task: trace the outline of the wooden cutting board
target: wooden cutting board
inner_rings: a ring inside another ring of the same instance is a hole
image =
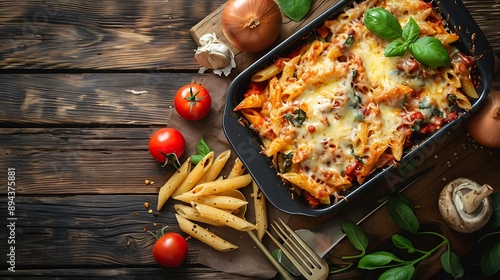
[[[235,59],[237,66],[231,73],[231,77],[234,77],[250,65],[259,58],[265,54],[268,50],[257,53],[246,53],[240,51],[230,44],[228,42],[223,33],[221,25],[221,15],[225,5],[221,6],[190,29],[190,33],[194,41],[199,45],[199,38],[205,34],[210,33],[214,33],[217,37],[220,40],[227,44],[235,54]],[[303,21],[297,22],[293,21],[283,14],[282,15],[282,25],[280,37],[270,49],[287,38],[301,28],[308,24],[312,20],[329,9],[334,5],[340,1],[337,0],[315,0],[313,3],[309,12]]]

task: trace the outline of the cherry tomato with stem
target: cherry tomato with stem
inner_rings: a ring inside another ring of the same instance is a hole
[[[178,168],[180,165],[179,159],[184,153],[186,148],[186,144],[185,139],[181,132],[173,128],[161,128],[153,133],[150,139],[149,144],[149,151],[153,158],[160,162],[165,166],[169,163]]]
[[[188,246],[186,241],[184,237],[177,233],[173,232],[169,232],[165,233],[165,229],[167,226],[162,228],[160,232],[155,233],[151,232],[157,239],[153,247],[152,254],[157,263],[163,266],[168,267],[177,267],[181,266],[184,262],[188,252]]]
[[[202,86],[198,84],[191,83],[179,88],[174,99],[174,106],[177,112],[181,118],[192,121],[199,120],[207,116],[210,111],[211,105],[211,97],[207,89]]]

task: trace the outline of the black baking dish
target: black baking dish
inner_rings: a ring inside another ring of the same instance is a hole
[[[346,204],[346,200],[341,200],[337,203],[318,208],[310,208],[298,199],[291,198],[290,188],[277,174],[277,170],[272,166],[272,162],[266,156],[261,154],[261,143],[259,137],[248,126],[243,126],[240,122],[241,115],[233,110],[241,101],[253,74],[270,63],[279,55],[291,50],[293,46],[300,42],[304,36],[322,24],[326,19],[335,18],[347,7],[352,4],[353,0],[344,0],[337,3],[297,32],[274,48],[236,77],[229,87],[223,119],[223,128],[229,142],[267,198],[275,207],[287,213],[311,216],[317,216],[331,212]],[[447,20],[449,27],[459,34],[460,39],[456,46],[465,54],[474,55],[477,59],[477,74],[480,84],[477,90],[480,98],[473,100],[473,107],[471,111],[460,116],[417,144],[413,150],[405,154],[401,161],[401,165],[413,158],[430,144],[434,143],[484,103],[489,92],[494,66],[494,58],[492,50],[484,35],[460,0],[453,1],[441,1],[433,2],[441,13],[443,18]],[[376,171],[362,184],[353,186],[344,194],[348,202],[361,192],[379,182],[389,172],[396,170],[394,166],[381,170]]]

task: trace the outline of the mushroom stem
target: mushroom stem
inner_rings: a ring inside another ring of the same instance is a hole
[[[486,184],[484,184],[480,189],[476,190],[472,190],[467,193],[461,197],[463,204],[463,208],[465,212],[469,214],[474,212],[481,204],[483,199],[490,195],[492,192],[493,194],[493,189],[490,185]]]

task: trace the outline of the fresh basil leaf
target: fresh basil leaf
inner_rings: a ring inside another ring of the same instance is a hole
[[[436,38],[432,37],[423,37],[419,38],[409,46],[409,50],[416,60],[425,65],[429,67],[434,69],[443,66],[449,66],[451,62],[447,51],[440,40]]]
[[[402,31],[402,36],[407,46],[416,41],[419,36],[420,32],[420,27],[412,17],[411,16],[408,22],[405,26]]]
[[[198,164],[206,155],[212,151],[208,145],[205,141],[203,137],[201,137],[198,142],[196,146],[197,154],[190,157],[193,164]]]
[[[378,279],[381,280],[409,280],[413,279],[415,273],[415,269],[413,265],[406,265],[404,266],[392,268],[386,271],[380,275]]]
[[[395,193],[391,195],[393,199],[396,199],[405,204],[411,209],[415,209],[414,205],[410,198],[406,196],[401,193]]]
[[[304,18],[310,9],[312,2],[312,0],[278,0],[278,3],[281,8],[282,12],[291,19],[295,21],[299,21]]]
[[[378,251],[380,252],[375,252],[364,256],[359,260],[358,264],[358,268],[370,270],[376,269],[380,267],[388,264],[393,261],[399,262],[403,262],[403,261],[393,254],[389,252],[383,251]]]
[[[368,237],[364,231],[358,225],[353,222],[349,220],[345,220],[341,222],[342,228],[348,239],[353,246],[353,247],[362,252],[365,252],[367,247],[368,247],[369,241]]]
[[[414,213],[412,208],[410,208],[407,204],[403,202],[395,196],[389,196],[387,205],[389,213],[397,226],[404,230],[412,233],[416,233],[419,227],[419,223]]]
[[[199,155],[193,155],[189,158],[191,158],[191,162],[194,164],[198,164],[203,158],[203,156]]]
[[[493,212],[491,217],[489,221],[488,220],[487,228],[493,228],[500,227],[500,192],[497,192],[490,195],[493,207]]]
[[[391,236],[391,239],[393,243],[396,247],[400,249],[404,249],[408,251],[408,253],[413,253],[415,252],[415,248],[413,246],[411,241],[404,237],[398,234],[395,234]]]
[[[488,277],[493,275],[500,271],[500,241],[496,241],[492,246],[488,246],[482,255],[480,264],[483,275]]]
[[[197,144],[196,149],[198,153],[198,154],[204,156],[211,152],[211,150],[207,143],[205,141],[203,137],[201,137]]]
[[[397,39],[402,37],[402,29],[400,24],[396,17],[391,13],[389,11],[379,7],[375,8],[372,8],[366,11],[364,18],[364,22],[369,31],[382,38],[388,40],[392,40]]]
[[[445,271],[451,275],[456,279],[463,277],[464,271],[463,267],[458,256],[453,252],[449,250],[446,250],[441,256],[441,263],[444,270]]]
[[[387,45],[384,52],[384,56],[389,57],[403,56],[406,52],[407,50],[407,46],[403,41],[399,40],[394,40]]]

